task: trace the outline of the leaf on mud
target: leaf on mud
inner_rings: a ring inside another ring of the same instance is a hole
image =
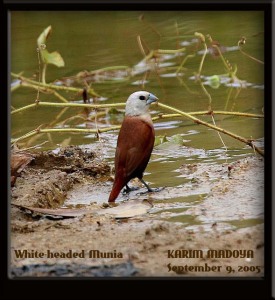
[[[123,203],[118,206],[107,209],[96,211],[98,214],[109,215],[110,215],[118,219],[123,218],[129,218],[139,216],[145,214],[151,209],[153,205],[149,202],[146,200],[134,200],[134,201]]]
[[[10,165],[11,171],[11,186],[13,187],[15,184],[16,180],[19,175],[24,169],[34,158],[34,157],[32,154],[25,151],[18,152],[14,151],[13,151],[11,155],[11,161]]]
[[[89,210],[81,209],[65,209],[67,208],[61,209],[63,208],[57,209],[47,209],[32,207],[24,206],[15,204],[11,204],[26,212],[31,212],[31,214],[40,215],[50,216],[54,218],[71,218],[81,216],[90,212]]]
[[[63,59],[61,55],[56,51],[49,53],[47,49],[46,48],[46,42],[52,30],[52,26],[48,26],[40,35],[37,40],[38,49],[39,49],[41,56],[42,59],[45,64],[52,64],[57,66],[58,67],[63,67],[65,64]]]
[[[127,203],[123,203],[118,206],[106,209],[95,210],[93,211],[85,209],[69,209],[65,208],[55,209],[51,209],[32,207],[20,205],[12,203],[12,205],[27,213],[30,213],[34,217],[40,215],[50,217],[54,219],[67,218],[72,218],[82,216],[86,214],[97,214],[110,216],[118,219],[123,218],[129,218],[145,214],[152,208],[152,204],[146,200],[135,200]]]
[[[35,157],[31,154],[27,152],[23,152],[23,151],[20,153],[12,153],[11,158],[11,174],[14,175],[19,174],[34,158]]]

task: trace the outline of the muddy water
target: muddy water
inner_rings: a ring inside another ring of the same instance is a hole
[[[142,89],[150,90],[164,103],[188,112],[208,110],[209,100],[194,77],[194,72],[198,71],[204,48],[195,37],[194,32],[209,34],[226,49],[224,55],[233,69],[237,67],[237,76],[241,81],[230,83],[223,62],[217,57],[208,52],[202,71],[202,82],[212,98],[212,110],[218,110],[263,113],[264,91],[263,66],[241,53],[236,45],[241,37],[245,36],[247,40],[244,51],[259,59],[263,60],[263,14],[256,12],[79,12],[11,12],[11,71],[15,73],[24,72],[24,76],[37,78],[38,70],[38,62],[36,50],[36,39],[47,25],[52,25],[53,31],[48,43],[48,51],[59,50],[65,61],[65,68],[48,67],[46,78],[48,82],[63,82],[64,77],[73,77],[72,86],[82,87],[85,85],[75,79],[76,74],[84,70],[90,71],[110,66],[126,66],[133,69],[133,76],[128,78],[122,73],[116,73],[106,80],[94,81],[90,83],[100,97],[98,103],[113,103],[125,101],[130,93]],[[151,213],[156,217],[191,226],[201,224],[211,225],[217,218],[218,213],[222,216],[220,221],[228,221],[225,226],[243,227],[262,222],[263,202],[263,193],[254,198],[237,194],[235,196],[236,206],[245,216],[238,215],[238,211],[232,211],[228,214],[221,214],[227,206],[215,205],[211,201],[212,183],[223,184],[228,178],[228,165],[253,154],[253,150],[241,143],[227,136],[221,136],[228,150],[226,151],[216,132],[193,123],[185,119],[169,119],[155,121],[156,137],[166,136],[167,142],[156,146],[145,174],[145,179],[154,187],[166,187],[163,192],[153,196],[156,204]],[[113,163],[117,132],[101,134],[99,140],[92,134],[72,134],[56,133],[49,135],[44,134],[20,143],[20,147],[27,147],[48,141],[41,149],[55,149],[61,144],[82,145],[100,153],[101,158]],[[38,107],[11,117],[11,136],[16,138],[42,125],[47,126],[62,110],[55,108]],[[263,137],[263,119],[226,116],[214,116],[217,125],[244,137],[256,139],[260,143]],[[143,56],[137,42],[137,36],[141,36],[145,49],[175,49],[185,47],[184,57],[195,54],[193,58],[187,61],[179,77],[175,77],[175,67],[182,63],[183,56],[166,54],[159,63],[160,73],[152,71],[145,73],[147,66],[142,62]],[[77,190],[68,195],[67,205],[84,204],[92,199],[101,203],[106,200],[111,187],[111,181],[98,187],[88,187],[79,194]],[[98,117],[96,125],[94,121],[86,122],[79,118],[67,122],[66,126],[82,128],[100,128],[121,123],[123,112],[119,114],[108,114]],[[34,90],[21,87],[12,92],[11,105],[16,108],[33,103],[37,94]],[[83,113],[82,109],[68,109],[56,124],[59,128],[64,120]],[[81,94],[61,94],[72,102],[81,101]],[[212,75],[221,75],[218,89],[209,84]],[[50,94],[41,93],[40,101],[59,101]],[[194,215],[201,215],[201,208],[210,212],[206,217],[195,218]],[[153,117],[163,111],[156,106],[152,106]],[[251,177],[262,186],[262,176]],[[200,119],[211,122],[210,116],[202,116]],[[118,202],[126,200],[126,196],[120,195]],[[252,207],[252,211],[246,214],[247,207]],[[134,193],[129,198],[140,197]],[[208,198],[209,202],[205,204],[204,199]],[[255,182],[246,182],[252,186]],[[243,203],[250,201],[247,206]],[[204,209],[201,205],[207,205]]]
[[[219,162],[210,159],[205,163],[201,157],[206,152],[193,150],[193,155],[187,157],[192,162],[187,162],[175,169],[170,161],[166,161],[167,169],[155,174],[146,171],[145,179],[151,178],[155,181],[149,181],[151,186],[164,187],[161,191],[146,195],[146,189],[136,180],[131,181],[131,185],[141,188],[126,195],[121,192],[116,201],[119,204],[140,200],[149,200],[153,205],[149,212],[148,218],[179,223],[188,229],[198,231],[202,228],[206,231],[211,230],[218,224],[220,230],[248,227],[263,223],[264,205],[264,168],[263,159],[252,155],[238,160],[222,158]],[[92,185],[88,183],[75,188],[69,192],[64,207],[70,207],[80,205],[88,205],[95,202],[102,205],[106,202],[112,185],[111,181],[104,182]],[[104,148],[109,150],[100,152],[105,158],[109,156],[108,161],[112,164],[115,146],[107,144],[105,139]],[[160,163],[158,156],[163,150],[156,146],[149,169],[155,164]],[[96,143],[91,146],[83,148],[99,152],[103,147],[101,143]],[[182,154],[186,151],[190,153],[192,149],[182,147]],[[169,169],[171,163],[173,169]],[[161,144],[162,149],[164,144]]]

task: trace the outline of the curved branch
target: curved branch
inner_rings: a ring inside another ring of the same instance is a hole
[[[251,147],[261,155],[264,156],[264,151],[254,145],[252,141],[221,128],[203,121],[189,114],[177,109],[164,104],[158,102],[158,106],[163,107],[161,108],[167,109],[171,111],[173,111],[185,117],[194,121],[195,123],[203,125],[222,133],[226,134],[250,146]]]

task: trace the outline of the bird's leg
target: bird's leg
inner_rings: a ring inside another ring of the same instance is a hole
[[[144,185],[147,189],[147,192],[141,193],[139,194],[142,194],[154,192],[158,192],[164,189],[164,187],[158,188],[152,188],[142,179],[139,180],[144,184]]]
[[[123,191],[123,194],[127,194],[131,192],[132,191],[138,190],[140,188],[138,187],[132,187],[130,188],[127,183],[126,186]]]

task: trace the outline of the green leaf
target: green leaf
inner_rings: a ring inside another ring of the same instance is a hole
[[[38,47],[40,48],[42,44],[43,45],[46,44],[46,40],[47,40],[52,30],[51,24],[50,26],[49,26],[42,32],[37,40]]]
[[[56,51],[50,53],[46,50],[42,50],[41,53],[41,54],[43,57],[43,61],[47,64],[52,64],[57,66],[58,67],[63,67],[65,64],[63,59],[60,54]]]
[[[214,75],[209,78],[209,82],[210,88],[211,86],[214,90],[215,89],[219,88],[220,84],[220,77],[218,75]]]
[[[50,53],[49,51],[48,53],[46,42],[50,34],[51,34],[52,28],[51,26],[48,26],[40,35],[37,40],[37,42],[38,48],[40,52],[41,58],[44,64],[52,64],[58,67],[62,67],[66,64],[65,63],[61,55],[56,51]]]

